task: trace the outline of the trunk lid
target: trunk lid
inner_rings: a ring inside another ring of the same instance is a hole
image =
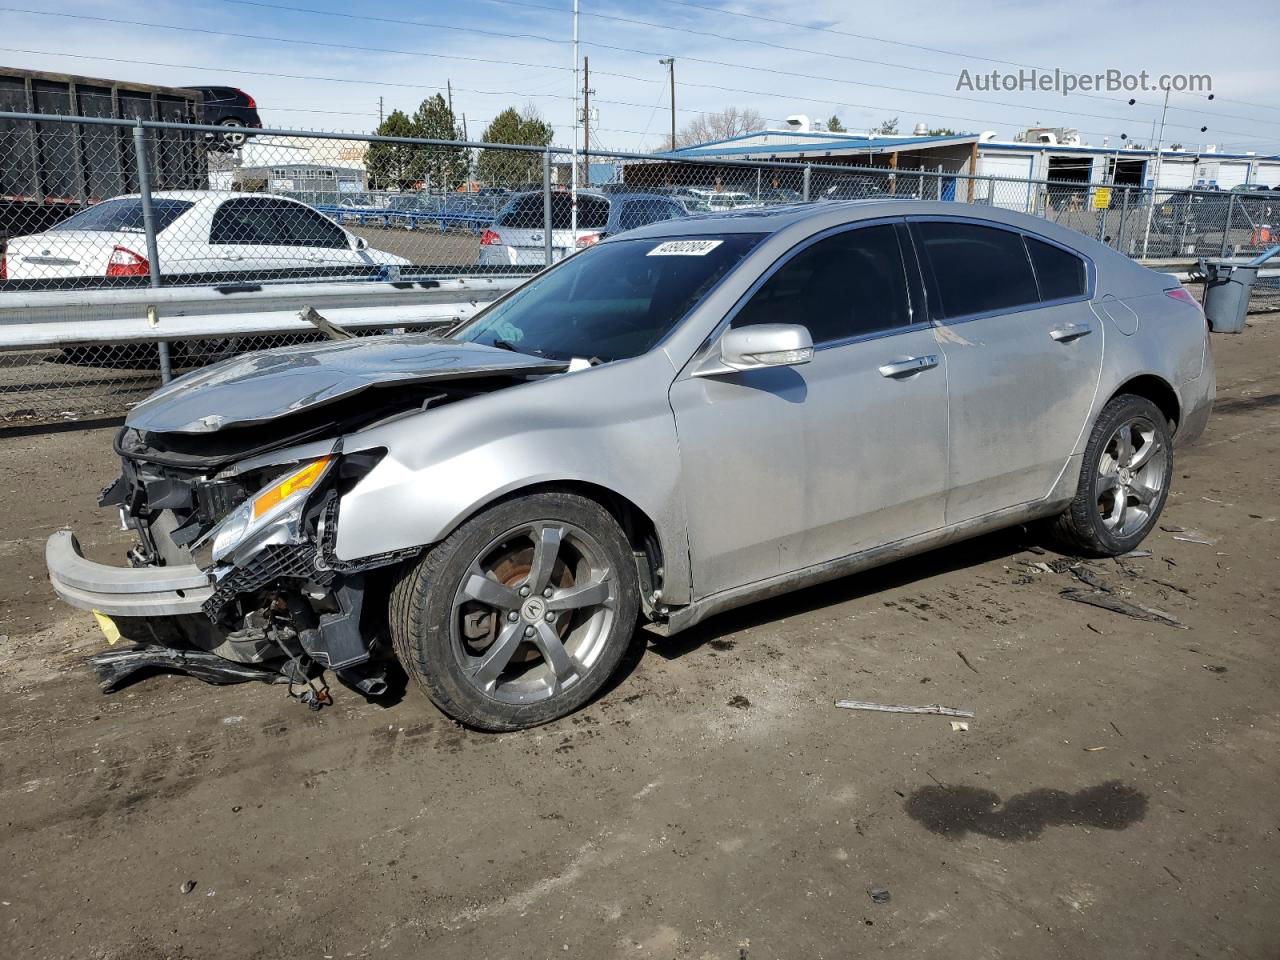
[[[45,233],[10,239],[7,244],[8,274],[10,279],[48,279],[68,277],[98,277],[106,275],[108,262],[115,247],[119,246],[144,259],[147,251],[145,237],[142,233],[65,230],[53,230]]]

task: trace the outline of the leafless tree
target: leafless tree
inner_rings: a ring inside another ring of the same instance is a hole
[[[759,112],[751,108],[741,108],[729,106],[717,112],[701,114],[678,131],[676,141],[678,147],[685,147],[712,141],[722,140],[763,129],[765,125],[764,119]]]

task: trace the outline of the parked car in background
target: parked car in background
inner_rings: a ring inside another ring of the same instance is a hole
[[[232,275],[245,272],[318,271],[342,267],[408,266],[412,261],[375,249],[311,207],[296,200],[266,194],[207,191],[157,191],[151,196],[160,274],[205,274]],[[13,238],[7,243],[2,274],[10,280],[143,277],[149,275],[142,203],[137,194],[111,199],[90,207],[39,234]]]
[[[308,344],[236,357],[174,381],[131,410],[116,441],[123,473],[100,497],[139,537],[128,569],[86,560],[70,530],[52,535],[45,556],[55,592],[147,645],[101,654],[98,664],[111,684],[136,668],[189,669],[214,680],[307,681],[327,669],[371,696],[385,689],[382,637],[440,710],[467,726],[508,731],[547,722],[585,705],[611,680],[641,619],[672,635],[719,612],[1007,526],[1042,520],[1062,547],[1090,556],[1122,556],[1154,530],[1174,478],[1174,451],[1202,434],[1216,389],[1205,315],[1177,281],[1065,227],[1010,210],[893,199],[668,219],[589,245],[494,302],[446,338],[407,334]],[[590,202],[602,230],[614,211]]]
[[[605,194],[598,192],[580,191],[577,196],[578,204],[577,232],[572,229],[572,200],[570,194],[561,192],[551,194],[551,245],[553,262],[612,235],[652,223],[687,216],[685,208],[672,198],[652,193]],[[543,193],[525,192],[514,196],[498,214],[492,225],[481,236],[477,264],[483,266],[538,265],[546,263],[546,237]]]
[[[220,135],[210,134],[208,138],[214,146],[226,149],[239,149],[244,145],[252,129],[261,129],[262,125],[254,98],[242,90],[234,87],[197,85],[184,88],[198,91],[204,97],[200,122],[225,128],[225,132]]]

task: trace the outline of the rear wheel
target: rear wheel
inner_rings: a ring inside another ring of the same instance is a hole
[[[244,146],[247,138],[246,125],[238,119],[230,118],[220,121],[220,125],[226,131],[221,134],[220,139],[223,145],[231,149],[238,149]]]
[[[1069,508],[1054,521],[1052,528],[1055,538],[1070,549],[1094,555],[1113,556],[1133,550],[1154,527],[1167,498],[1173,470],[1173,454],[1169,424],[1163,413],[1150,400],[1134,395],[1122,395],[1110,401],[1099,416],[1087,446],[1075,498]]]
[[[616,520],[596,502],[573,494],[549,492],[504,501],[469,520],[402,575],[392,594],[389,616],[392,636],[403,665],[417,676],[431,700],[444,712],[468,726],[494,731],[522,729],[557,719],[582,706],[602,688],[618,665],[633,636],[638,610],[637,580],[630,546]]]

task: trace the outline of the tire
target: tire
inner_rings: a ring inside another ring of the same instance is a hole
[[[638,615],[638,583],[632,550],[617,520],[597,502],[571,493],[545,492],[506,499],[476,515],[400,573],[389,600],[389,627],[397,655],[439,709],[464,725],[487,731],[509,731],[532,727],[566,716],[592,699],[610,679],[633,639]]]
[[[1167,498],[1173,473],[1173,450],[1168,420],[1155,404],[1143,397],[1125,394],[1110,400],[1098,417],[1086,448],[1076,494],[1068,509],[1050,523],[1051,537],[1068,550],[1094,556],[1116,556],[1135,549],[1155,526]]]

